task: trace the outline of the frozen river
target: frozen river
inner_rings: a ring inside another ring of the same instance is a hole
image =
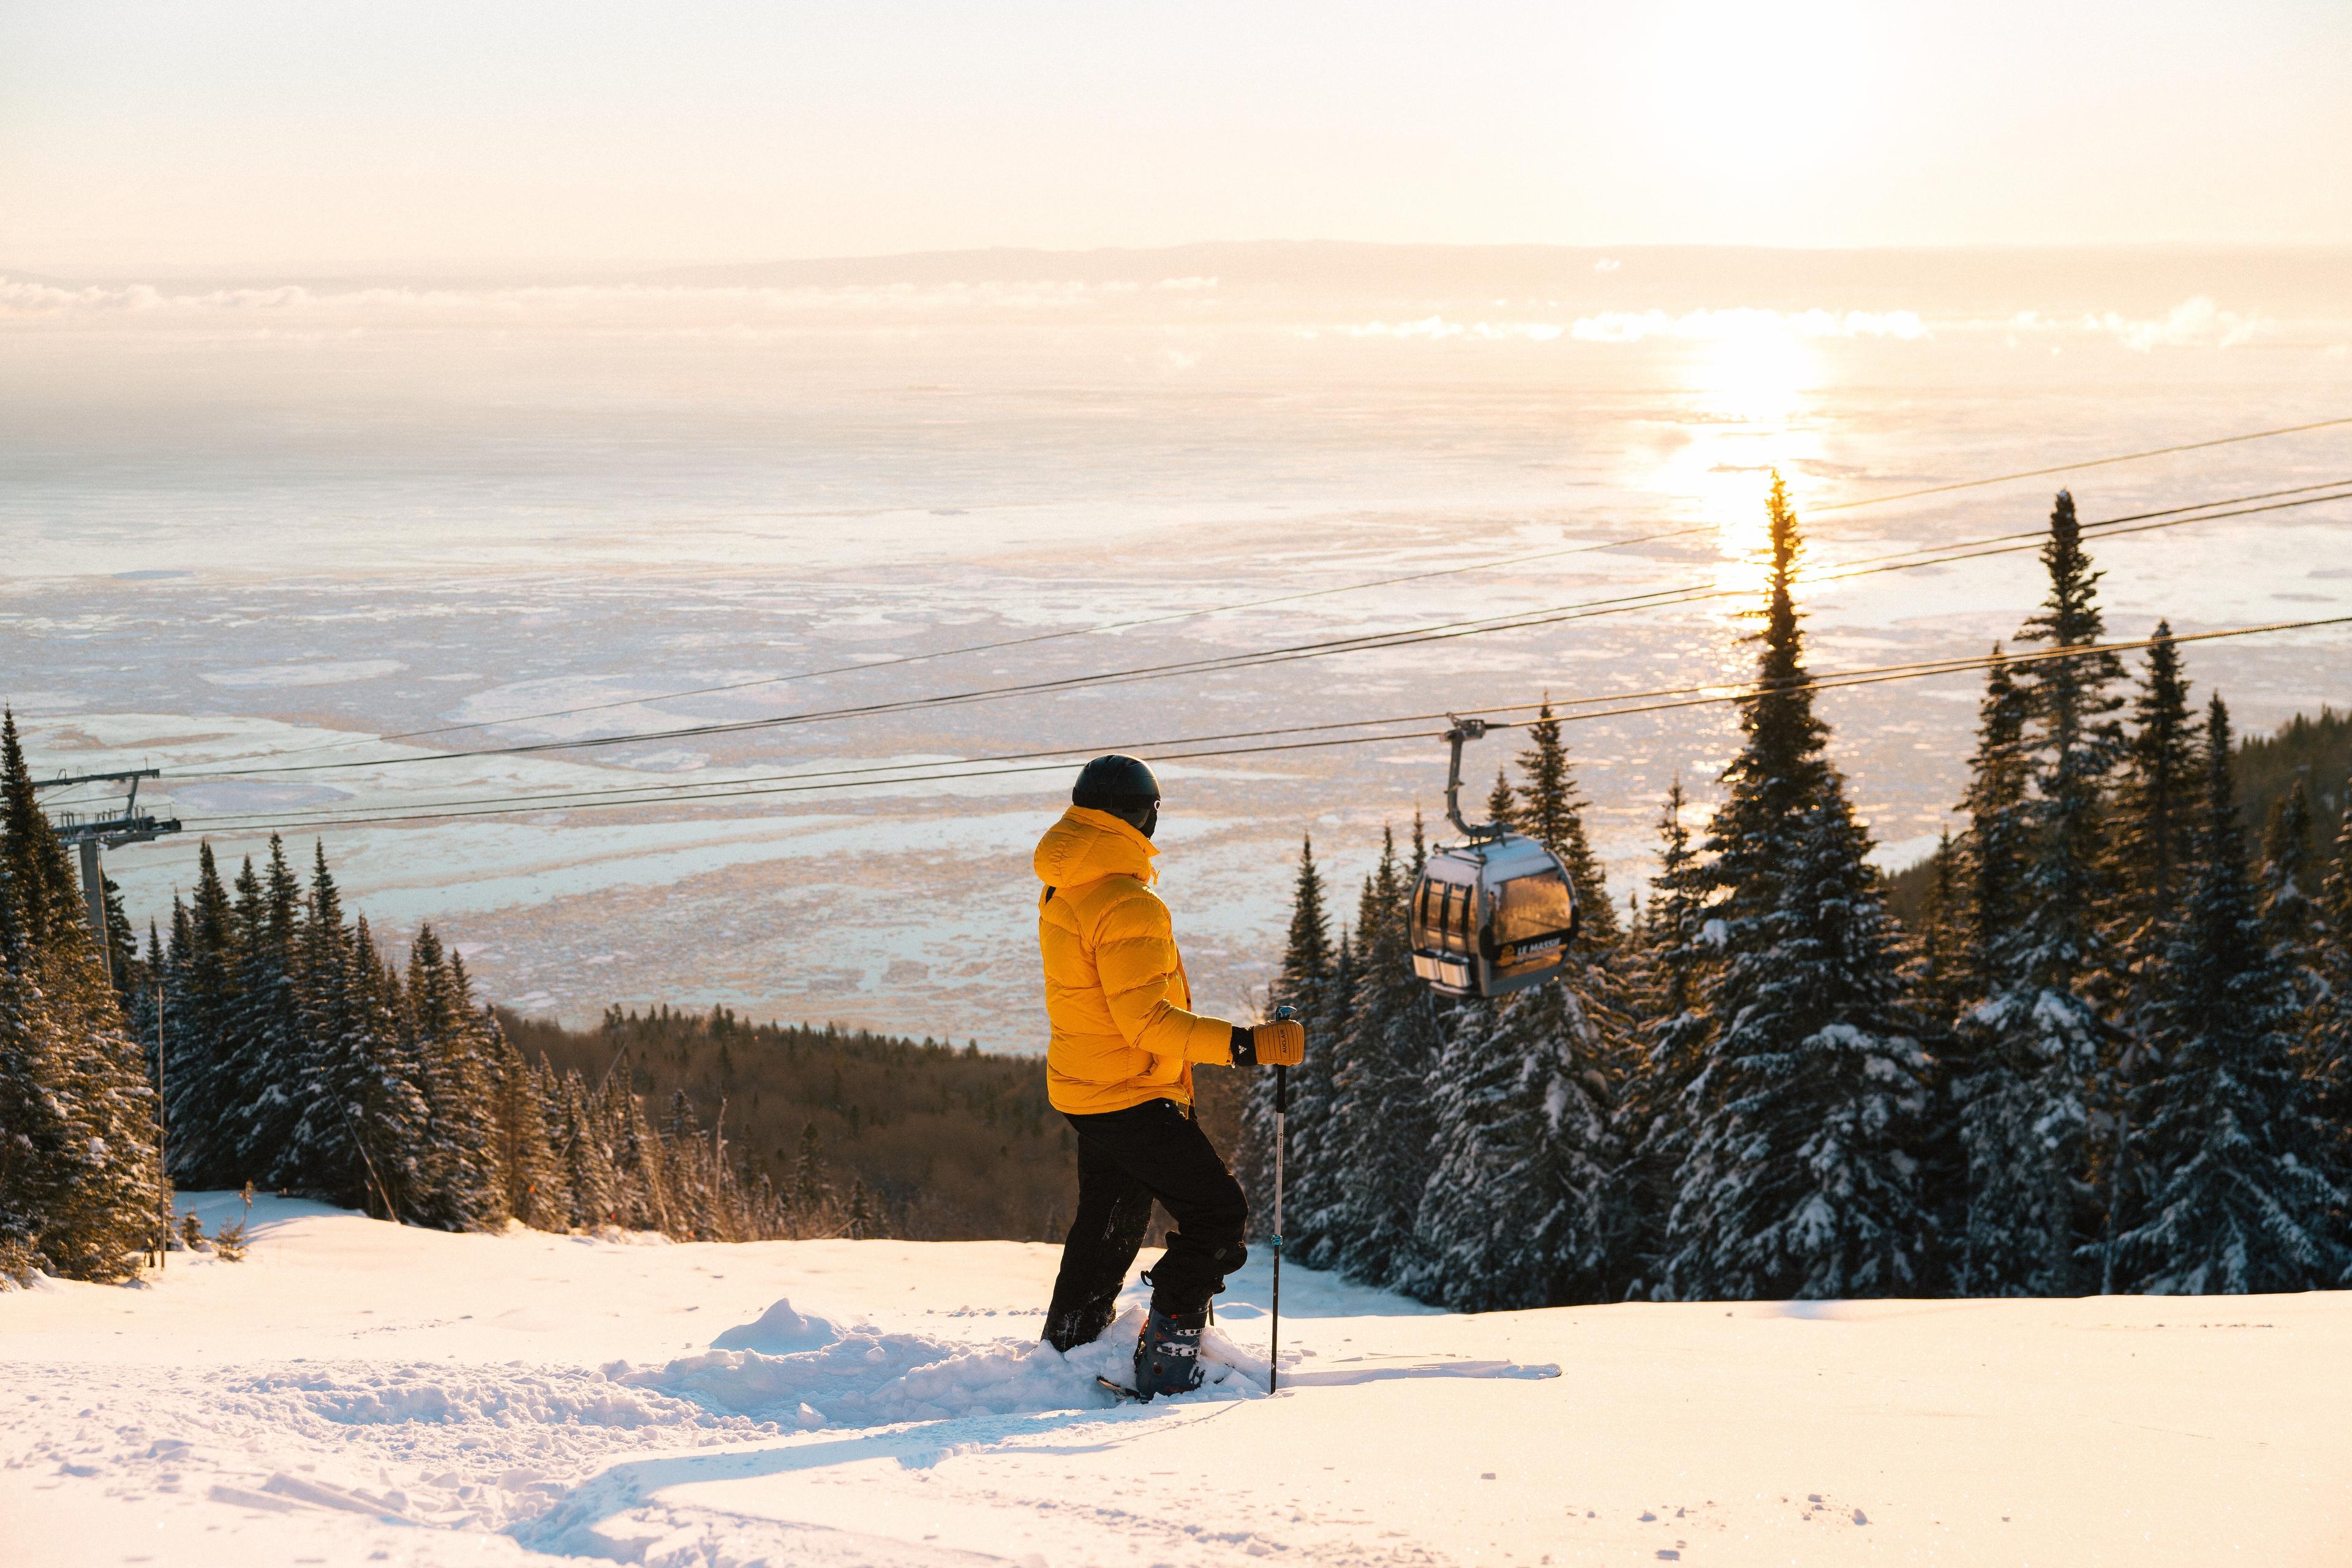
[[[1862,509],[1841,502],[2352,413],[2352,257],[2091,256],[1743,259],[1736,253],[1421,254],[1426,266],[1235,247],[1059,258],[1000,256],[576,284],[0,283],[1,685],[42,772],[159,766],[168,806],[229,854],[320,833],[351,899],[392,934],[432,918],[496,998],[583,1023],[613,1001],[740,1009],[1034,1047],[1032,842],[1066,796],[1066,773],[513,813],[510,797],[1150,742],[1718,682],[1744,670],[1738,595],[1399,648],[588,751],[446,754],[963,693],[1683,586],[1748,586],[1768,468],[1790,478],[1820,566],[2036,527],[2063,481],[2094,521],[2352,478],[2352,425]],[[1427,740],[1170,763],[1163,879],[1205,1005],[1238,1010],[1266,975],[1303,832],[1351,892],[1387,824],[1437,811],[1444,753]],[[2352,501],[2134,533],[2095,546],[2113,636],[2352,615]],[[1819,584],[1807,603],[1818,668],[1970,656],[2011,635],[2039,593],[2029,553]],[[1830,695],[1835,751],[1890,864],[1922,854],[1958,792],[1979,679],[1967,674]],[[1673,777],[1706,800],[1734,731],[1717,706],[1580,722],[1569,733],[1618,896],[1648,872],[1652,823]],[[2199,647],[2189,668],[2252,731],[2352,693],[2352,627]],[[110,861],[142,924],[193,878],[194,833]],[[908,657],[1307,593],[1317,596],[908,663]],[[1530,555],[1541,560],[1333,595],[1321,590]],[[436,821],[343,822],[387,808],[474,813]],[[1486,742],[1483,779],[1517,747]]]

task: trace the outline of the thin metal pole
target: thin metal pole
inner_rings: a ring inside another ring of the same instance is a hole
[[[1286,1067],[1275,1067],[1275,1131],[1276,1134],[1274,1197],[1273,1277],[1268,1392],[1273,1394],[1278,1385],[1280,1279],[1283,1250],[1283,1205],[1286,1109]]]

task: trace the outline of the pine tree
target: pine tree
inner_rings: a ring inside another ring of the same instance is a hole
[[[310,1052],[302,1036],[301,886],[286,860],[282,842],[273,834],[266,874],[257,885],[257,907],[240,952],[231,1035],[237,1058],[232,1077],[244,1086],[239,1098],[223,1109],[233,1128],[229,1140],[237,1152],[235,1173],[244,1180],[274,1180],[301,1119],[300,1088]]]
[[[879,1237],[882,1233],[879,1217],[872,1198],[862,1178],[855,1178],[845,1204],[845,1233],[850,1239],[860,1240]]]
[[[583,1079],[576,1070],[565,1072],[551,1088],[549,1100],[556,1118],[550,1135],[556,1159],[562,1167],[565,1189],[571,1203],[570,1226],[583,1231],[598,1231],[616,1222],[615,1173]]]
[[[1964,909],[1958,911],[1965,931],[1963,988],[1972,999],[1989,994],[1997,983],[2000,957],[2022,926],[2025,876],[2032,833],[2027,812],[2032,765],[2027,742],[2027,699],[1996,644],[1979,711],[1978,741],[1970,766],[1970,782],[1961,806],[1969,818],[1964,845]]]
[[[1589,948],[1604,950],[1615,944],[1621,934],[1616,910],[1607,890],[1604,873],[1589,843],[1582,816],[1586,802],[1575,780],[1561,737],[1561,727],[1547,698],[1528,731],[1532,745],[1518,757],[1524,779],[1516,826],[1558,858],[1569,873],[1578,908],[1579,940]]]
[[[166,987],[173,1068],[170,1075],[171,1175],[184,1186],[229,1186],[238,1163],[236,1112],[244,1099],[236,1039],[237,1007],[236,979],[241,963],[236,916],[208,840],[199,844],[199,875],[184,927],[175,920],[171,983]]]
[[[1500,767],[1486,803],[1487,821],[1489,825],[1508,829],[1516,829],[1518,826],[1519,810],[1516,793],[1508,781],[1507,773]]]
[[[0,1247],[57,1276],[93,1281],[117,1281],[136,1274],[139,1252],[154,1239],[163,1193],[157,1166],[155,1105],[139,1045],[131,1039],[99,946],[80,920],[77,884],[64,846],[40,809],[12,712],[0,712]]]
[[[2112,686],[2123,676],[2116,656],[2095,647],[2104,629],[2095,584],[2070,493],[2059,491],[2042,558],[2051,586],[2041,611],[2022,627],[2020,639],[2087,652],[2035,658],[2018,667],[2033,789],[2022,809],[2027,841],[2017,913],[2009,931],[1996,938],[1987,996],[1969,1016],[1969,1076],[1962,1131],[1971,1171],[1969,1228],[1961,1247],[1968,1289],[1979,1294],[2069,1294],[2092,1283],[2078,1248],[2099,1231],[2101,1211],[2122,1200],[2113,1152],[2125,1135],[2118,1113],[2125,1039],[2110,1025],[2122,958],[2109,940],[2115,897],[2105,830],[2106,783],[2123,749]],[[2095,1109],[2112,1130],[2104,1157],[2088,1142]]]
[[[1919,1042],[1928,1062],[1926,1084],[1927,1110],[1921,1127],[1919,1189],[1931,1238],[1927,1283],[1933,1293],[1948,1293],[1958,1270],[1956,1238],[1964,1236],[1968,1186],[1966,1155],[1959,1139],[1959,1085],[1967,1074],[1967,1062],[1958,1044],[1958,1018],[1973,998],[1969,962],[1969,914],[1963,890],[1962,848],[1947,828],[1927,862],[1928,878],[1916,931],[1909,934],[1902,979],[1912,1002]]]
[[[2166,954],[2162,988],[2148,1014],[2157,1069],[2136,1097],[2142,1131],[2130,1145],[2147,1194],[2146,1218],[2116,1237],[2116,1273],[2128,1287],[2158,1294],[2303,1290],[2342,1279],[2347,1259],[2331,1216],[2345,1196],[2308,1158],[2306,1089],[2295,1070],[2294,996],[2267,949],[2250,878],[2233,780],[2228,713],[2218,695],[2210,704],[2204,739],[2205,792],[2193,861],[2186,869],[2183,912]]]
[[[2318,972],[2325,926],[2320,897],[2322,879],[2313,857],[2313,824],[2308,795],[2299,777],[2272,806],[2264,828],[2259,901],[2266,944],[2282,978],[2290,985],[2298,1011],[2315,1005],[2323,984]]]
[[[547,1139],[545,1108],[541,1102],[537,1081],[520,1054],[490,1018],[485,1026],[495,1034],[496,1046],[491,1061],[497,1172],[503,1211],[531,1227],[543,1230],[564,1230],[570,1220],[569,1193],[564,1190],[561,1167]]]
[[[1327,1043],[1321,1053],[1310,1049],[1308,1061],[1290,1073],[1290,1103],[1303,1112],[1310,1138],[1320,1128],[1328,1099],[1330,1023],[1332,950],[1322,879],[1313,857],[1311,835],[1303,839],[1285,954],[1268,996],[1268,1013],[1286,1004],[1297,1008],[1314,1038]],[[1260,1234],[1269,1234],[1274,1172],[1273,1155],[1275,1078],[1271,1071],[1253,1073],[1245,1088],[1237,1174],[1252,1200],[1253,1219]]]
[[[613,1104],[605,1122],[612,1143],[611,1163],[623,1223],[632,1229],[657,1230],[673,1235],[669,1173],[661,1140],[644,1113],[641,1102],[628,1089],[625,1076],[609,1079],[604,1092]]]
[[[1381,858],[1363,890],[1357,919],[1358,972],[1354,998],[1340,1047],[1327,1135],[1311,1146],[1316,1161],[1301,1216],[1315,1218],[1316,1266],[1335,1268],[1361,1281],[1384,1284],[1402,1281],[1412,1274],[1416,1218],[1433,1158],[1429,1083],[1442,1045],[1439,1020],[1431,994],[1412,971],[1406,907],[1412,886],[1404,880],[1392,834],[1384,831]]]
[[[832,1206],[834,1195],[819,1132],[814,1122],[804,1122],[794,1163],[789,1201],[803,1234],[821,1234],[829,1226],[828,1213]]]
[[[2168,623],[2159,620],[2133,704],[2133,730],[2124,747],[2113,815],[2121,942],[2126,960],[2137,971],[2167,944],[2180,896],[2180,868],[2193,857],[2200,782],[2187,681]]]
[[[1689,1095],[1704,1067],[1707,1027],[1702,1002],[1704,974],[1714,951],[1704,936],[1706,877],[1683,818],[1688,800],[1678,777],[1673,781],[1658,822],[1660,868],[1642,930],[1641,964],[1635,981],[1640,1053],[1615,1114],[1620,1142],[1629,1152],[1626,1192],[1633,1237],[1632,1293],[1643,1296],[1665,1291],[1662,1245],[1682,1163],[1687,1153],[1694,1118]]]
[[[2338,1246],[2352,1252],[2352,812],[2347,813],[2338,833],[2320,898],[2322,925],[2315,972],[2316,989],[2305,1013],[2296,1060],[2309,1096],[2309,1142],[2305,1156],[2339,1194],[2330,1230]],[[2352,1284],[2352,1268],[2338,1283]],[[2352,800],[2352,783],[2347,783],[2345,798]]]
[[[1922,1268],[1924,1224],[1913,1148],[1924,1103],[1924,1060],[1902,1006],[1895,941],[1867,857],[1870,844],[1823,752],[1827,729],[1812,710],[1791,584],[1801,546],[1797,521],[1776,474],[1768,505],[1771,559],[1757,692],[1740,704],[1744,745],[1723,775],[1728,793],[1710,828],[1712,879],[1721,893],[1702,930],[1721,946],[1705,984],[1708,1062],[1692,1090],[1698,1120],[1668,1223],[1666,1272],[1683,1298],[1879,1296],[1916,1289]]]
[[[446,952],[429,924],[422,926],[411,949],[405,990],[409,1029],[406,1055],[415,1065],[428,1116],[418,1163],[423,1182],[421,1206],[428,1223],[444,1229],[493,1228],[504,1221],[493,1157],[491,1074],[484,1040],[477,1025],[463,964]]]

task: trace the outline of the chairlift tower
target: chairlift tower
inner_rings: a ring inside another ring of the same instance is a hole
[[[128,782],[130,791],[120,813],[112,816],[85,817],[74,813],[58,813],[52,823],[62,842],[77,847],[89,924],[96,941],[100,964],[113,980],[100,852],[131,844],[143,843],[183,830],[177,818],[160,818],[138,812],[136,797],[140,780],[160,777],[159,770],[150,769],[68,776],[35,781],[36,790],[83,784]]]

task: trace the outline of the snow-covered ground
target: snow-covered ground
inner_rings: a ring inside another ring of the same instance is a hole
[[[505,1563],[587,1558],[662,1564],[1210,1564],[1244,1560],[1474,1564],[1694,1563],[2345,1564],[2352,1552],[2352,1294],[2242,1299],[1622,1306],[1458,1318],[1297,1269],[1286,1280],[1282,1392],[1265,1395],[1266,1270],[1255,1262],[1223,1301],[1216,1380],[1199,1394],[1148,1406],[1117,1405],[1093,1384],[1132,1344],[1133,1321],[1066,1359],[1034,1342],[1055,1249],[1023,1244],[803,1243],[684,1247],[634,1238],[449,1237],[265,1197],[246,1262],[174,1255],[167,1274],[130,1290],[55,1283],[0,1297],[0,1563]],[[211,1195],[194,1204],[215,1222],[236,1203]]]

